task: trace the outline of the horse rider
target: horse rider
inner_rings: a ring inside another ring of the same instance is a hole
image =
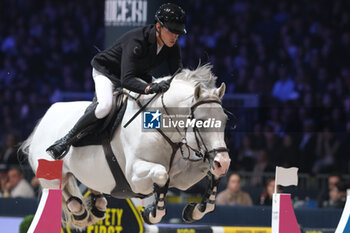
[[[175,4],[167,3],[160,6],[155,15],[155,23],[144,27],[131,30],[116,40],[113,46],[95,55],[91,62],[93,69],[92,74],[95,85],[95,89],[97,100],[97,104],[92,108],[88,108],[84,114],[76,123],[72,129],[62,138],[58,140],[46,150],[49,155],[56,160],[61,159],[66,155],[70,147],[77,137],[85,128],[98,120],[106,117],[111,110],[112,106],[113,91],[115,87],[122,87],[134,92],[142,94],[150,94],[164,92],[169,88],[169,84],[166,80],[158,83],[152,83],[152,77],[151,73],[152,69],[160,65],[163,61],[167,61],[169,70],[172,75],[178,68],[182,67],[182,62],[179,45],[177,42],[179,35],[186,34],[185,24],[186,20],[185,13],[181,7]]]

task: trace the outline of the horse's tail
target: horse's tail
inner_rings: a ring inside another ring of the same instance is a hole
[[[26,160],[28,160],[30,165],[34,172],[35,170],[34,165],[32,160],[31,157],[30,148],[32,140],[37,128],[40,123],[41,119],[37,122],[37,123],[34,129],[27,139],[24,141],[22,143],[19,148],[17,152],[17,158],[20,163],[20,164],[24,164]]]

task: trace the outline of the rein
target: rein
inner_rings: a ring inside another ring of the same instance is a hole
[[[123,127],[125,128],[139,115],[142,111],[146,109],[146,108],[154,99],[158,97],[160,93],[156,93],[148,102],[143,105],[138,104],[140,108],[129,120]],[[182,67],[179,67],[171,77],[171,78],[167,80],[168,84],[170,85],[172,81],[177,74],[182,71]]]

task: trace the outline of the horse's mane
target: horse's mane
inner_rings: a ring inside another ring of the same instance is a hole
[[[192,83],[195,86],[199,84],[203,84],[201,85],[206,89],[211,89],[217,87],[215,86],[217,78],[214,74],[213,74],[211,70],[213,66],[211,64],[207,63],[207,64],[202,65],[198,64],[200,65],[194,70],[187,69],[183,69],[180,73],[176,75],[174,79],[179,80],[181,80]]]

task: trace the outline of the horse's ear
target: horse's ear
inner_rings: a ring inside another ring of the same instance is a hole
[[[197,101],[200,97],[202,93],[202,86],[203,85],[199,84],[195,87],[194,94],[195,101],[196,99]]]
[[[223,81],[221,85],[218,89],[215,90],[217,91],[215,91],[219,98],[222,99],[225,93],[226,87],[225,83]]]

